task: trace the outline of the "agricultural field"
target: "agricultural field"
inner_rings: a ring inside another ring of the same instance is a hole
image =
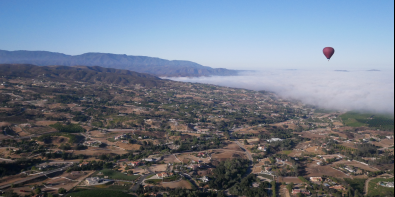
[[[348,112],[340,116],[342,118],[343,122],[346,126],[359,127],[366,126],[384,130],[394,130],[394,116],[390,116],[371,114],[365,114],[353,112]]]
[[[99,172],[102,172],[104,176],[107,176],[111,179],[122,180],[127,180],[132,181],[136,180],[139,176],[140,175],[126,175],[122,173],[112,170],[111,170],[106,169]]]
[[[98,189],[93,189],[91,190],[78,190],[70,193],[65,196],[68,197],[93,197],[91,196],[98,197],[110,197],[108,196],[115,197],[134,197],[134,195],[124,193],[124,192],[112,190]]]

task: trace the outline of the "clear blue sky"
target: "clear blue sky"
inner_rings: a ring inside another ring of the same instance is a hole
[[[388,0],[334,0],[330,1],[312,0],[251,1],[179,0],[137,0],[117,1],[49,0],[44,1],[38,0],[0,0],[0,50],[44,50],[74,55],[90,52],[99,52],[156,57],[173,60],[190,60],[206,66],[239,69],[260,69],[264,68],[305,69],[327,68],[334,69],[394,69],[394,0]],[[327,46],[335,47],[336,52],[329,64],[322,54],[322,49]]]

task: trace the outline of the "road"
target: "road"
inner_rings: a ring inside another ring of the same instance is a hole
[[[147,177],[156,174],[152,172],[150,173],[139,178],[139,179],[135,185],[131,188],[133,191],[137,191],[139,187],[142,183]]]
[[[250,161],[253,161],[252,155],[247,151],[239,141],[235,141],[238,146],[246,153],[247,157]]]
[[[192,184],[197,188],[199,188],[199,187],[196,182],[191,176],[186,173],[183,173],[183,176],[188,179],[191,183]]]
[[[37,178],[51,174],[57,172],[65,170],[66,168],[70,166],[71,165],[67,165],[67,166],[54,170],[49,171],[40,173],[40,174],[35,175],[28,177],[27,177],[24,179],[17,181],[13,183],[12,184],[16,185],[17,184],[23,183]],[[1,185],[0,188],[2,190],[11,186],[11,184],[11,183],[9,184]]]

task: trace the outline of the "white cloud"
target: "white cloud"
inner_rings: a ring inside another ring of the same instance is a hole
[[[348,72],[332,71],[315,71],[293,70],[272,70],[268,71],[264,71],[244,73],[240,76],[185,78],[169,78],[173,80],[203,83],[256,90],[265,90],[275,92],[285,98],[298,99],[305,103],[319,106],[327,109],[346,110],[354,110],[394,114],[394,75],[393,71],[388,72],[382,71],[352,71]]]

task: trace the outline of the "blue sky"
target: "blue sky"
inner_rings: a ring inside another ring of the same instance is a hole
[[[4,0],[0,2],[0,50],[44,50],[74,55],[90,52],[99,52],[156,57],[173,60],[190,60],[206,66],[236,69],[265,69],[269,68],[292,69],[394,69],[394,0],[367,1],[362,0],[330,1],[305,0],[301,1],[288,0],[274,1],[234,1],[230,0],[218,1],[192,0],[188,1],[160,0],[96,1],[70,0],[43,1]],[[336,52],[329,64],[322,53],[322,49],[327,46],[335,47]]]

